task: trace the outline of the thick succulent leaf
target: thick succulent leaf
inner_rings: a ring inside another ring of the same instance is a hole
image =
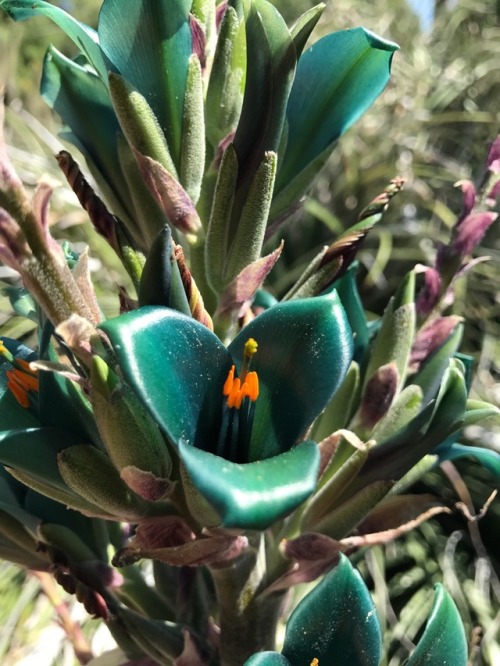
[[[182,117],[189,58],[192,52],[192,41],[189,20],[191,0],[158,0],[151,2],[144,0],[105,0],[99,16],[98,32],[102,50],[114,68],[131,84],[144,95],[153,110],[166,136],[170,151],[177,167],[180,163]]]
[[[3,0],[0,5],[14,20],[19,21],[42,15],[50,19],[62,29],[85,55],[103,80],[107,80],[107,72],[99,45],[98,35],[92,28],[78,21],[65,11],[52,4],[40,0],[35,3],[31,0]]]
[[[481,447],[463,445],[458,443],[454,443],[450,445],[446,443],[436,448],[435,452],[439,457],[439,462],[446,460],[454,460],[465,457],[473,457],[483,466],[500,479],[500,454],[494,450]]]
[[[467,666],[467,642],[463,625],[456,607],[450,595],[439,583],[436,587],[434,603],[423,634],[415,650],[407,662],[407,666],[437,666],[443,664],[453,664],[453,666]]]
[[[260,652],[253,655],[245,662],[243,666],[291,666],[289,661],[282,654],[275,652],[267,651],[265,652]]]
[[[389,78],[392,56],[398,45],[382,39],[371,32],[362,28],[332,33],[322,38],[304,53],[299,61],[286,112],[288,139],[276,186],[277,193],[326,149],[361,116],[383,90]]]
[[[203,325],[191,318],[166,308],[147,306],[108,321],[100,326],[108,335],[113,345],[123,374],[174,444],[183,438],[191,445],[208,450],[215,450],[217,442],[222,413],[223,399],[222,389],[231,365],[229,354],[218,338]]]
[[[375,607],[367,588],[360,575],[351,565],[347,558],[341,555],[339,564],[302,600],[290,616],[287,625],[283,650],[283,654],[293,666],[308,664],[316,657],[320,664],[334,664],[338,666],[378,666],[381,658],[381,630]]]
[[[319,452],[315,442],[307,441],[288,451],[272,458],[247,464],[237,464],[180,442],[179,447],[180,456],[194,485],[217,511],[224,527],[263,530],[295,509],[313,492],[316,485],[319,463]]]
[[[92,162],[105,179],[112,190],[114,195],[126,210],[131,208],[122,179],[117,168],[118,157],[117,148],[117,136],[121,131],[109,98],[105,84],[92,72],[68,59],[51,47],[45,57],[41,87],[42,97],[60,115],[62,119],[71,129],[77,140],[78,147],[82,147],[85,155],[89,155]]]
[[[415,274],[411,271],[405,278],[398,290],[385,309],[380,328],[372,348],[365,375],[365,385],[382,366],[391,363],[395,363],[399,378],[399,387],[403,386],[407,371],[415,330],[415,322],[416,318],[414,301],[415,285]]]
[[[340,429],[346,427],[357,403],[359,392],[359,386],[360,376],[359,367],[356,362],[352,362],[343,382],[331,401],[327,405],[325,409],[315,421],[312,430],[312,437],[319,442],[328,437]]]
[[[241,20],[233,7],[228,6],[221,25],[206,97],[205,110],[206,136],[214,151],[222,140],[236,129],[243,100],[246,66],[246,51],[245,22]]]
[[[245,342],[251,337],[257,341],[259,348],[252,361],[252,369],[259,375],[260,393],[256,405],[250,448],[250,460],[260,460],[287,450],[304,434],[313,421],[323,410],[341,383],[348,369],[352,354],[352,336],[345,312],[336,293],[320,297],[286,302],[265,311],[244,328],[228,347],[239,371],[242,361]]]

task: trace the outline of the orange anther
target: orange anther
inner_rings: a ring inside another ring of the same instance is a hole
[[[257,399],[259,394],[259,382],[257,372],[251,370],[246,377],[245,384],[248,388],[248,396],[254,403]]]
[[[223,395],[225,396],[229,396],[232,390],[234,379],[235,367],[236,366],[232,365],[225,382],[223,388]]]

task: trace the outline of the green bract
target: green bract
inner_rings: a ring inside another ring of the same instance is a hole
[[[314,490],[318,466],[318,453],[313,443],[305,442],[296,446],[314,419],[324,408],[341,382],[350,363],[352,351],[351,333],[342,307],[335,293],[327,296],[277,305],[257,317],[238,334],[227,349],[214,334],[194,320],[168,308],[145,307],[104,323],[101,327],[111,339],[123,374],[141,398],[177,450],[194,485],[217,510],[225,526],[263,528],[301,503]],[[227,408],[222,390],[231,365],[235,364],[237,373],[242,371],[245,343],[251,337],[258,342],[258,350],[251,362],[251,369],[256,371],[260,382],[260,394],[255,404],[255,414]]]

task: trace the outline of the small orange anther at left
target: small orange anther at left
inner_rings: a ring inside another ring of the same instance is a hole
[[[225,396],[229,396],[231,392],[233,385],[234,381],[235,367],[236,366],[232,365],[225,382],[223,388],[223,395]]]

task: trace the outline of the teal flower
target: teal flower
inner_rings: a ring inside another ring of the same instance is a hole
[[[339,564],[308,594],[300,601],[288,620],[282,652],[268,651],[253,654],[243,666],[326,666],[332,664],[339,666],[378,666],[382,657],[382,642],[381,629],[375,606],[364,581],[345,556],[341,555]],[[431,666],[448,663],[463,666],[467,663],[467,643],[465,633],[456,606],[448,593],[441,585],[437,585],[433,606],[424,631],[415,650],[406,663],[410,666]]]
[[[124,377],[133,387],[178,453],[190,510],[200,519],[228,527],[263,529],[298,506],[313,492],[317,479],[319,455],[315,442],[303,440],[312,422],[324,409],[343,379],[352,357],[352,336],[342,305],[335,294],[279,304],[263,313],[246,326],[226,348],[214,334],[196,321],[168,308],[144,307],[102,324],[113,345]],[[204,499],[205,515],[199,518],[200,494]]]

